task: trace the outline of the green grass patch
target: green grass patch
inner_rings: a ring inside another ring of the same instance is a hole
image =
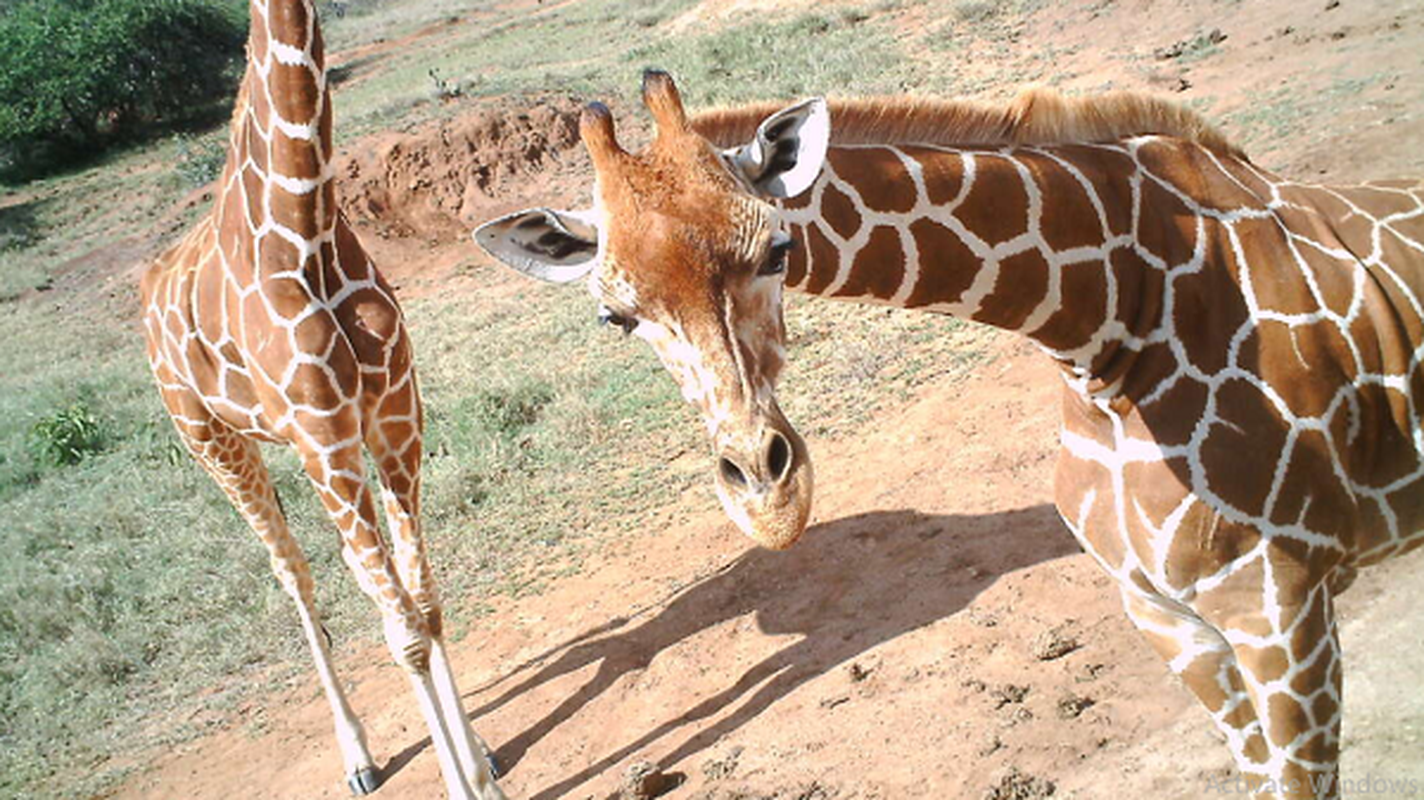
[[[856,433],[879,412],[905,403],[922,384],[942,377],[963,375],[984,357],[983,342],[987,329],[949,317],[908,310],[868,306],[791,294],[787,297],[788,364],[777,396],[789,419],[804,434],[832,438]]]
[[[708,34],[653,43],[630,50],[624,60],[632,66],[668,69],[679,81],[687,103],[701,105],[840,92],[843,87],[862,94],[899,92],[911,85],[912,62],[907,59],[887,29],[859,15],[815,13],[780,21],[753,20]]]
[[[946,9],[945,20],[929,41],[933,48],[940,51],[958,51],[975,42],[991,42],[1014,39],[1021,34],[1026,21],[1031,15],[1045,6],[1044,0],[954,0]]]
[[[10,206],[0,207],[0,254],[22,251],[39,243],[42,238],[37,229],[34,209],[31,204],[18,203]]]
[[[177,202],[195,188],[192,181],[202,174],[212,174],[212,155],[205,156],[207,164],[195,173],[183,164],[196,152],[211,152],[212,142],[225,140],[225,132],[217,131],[197,137],[170,137],[145,149],[112,153],[99,163],[69,175],[35,181],[20,190],[0,190],[0,302],[16,298],[28,290],[45,288],[74,260],[119,241],[139,241],[158,234],[174,237],[209,208],[203,204],[194,205],[184,216],[164,219]],[[117,273],[135,263],[121,263],[103,272]],[[155,225],[160,219],[168,224],[160,228]]]
[[[1356,79],[1337,79],[1322,89],[1306,90],[1294,84],[1267,91],[1250,94],[1242,108],[1223,116],[1218,120],[1222,128],[1258,160],[1267,161],[1272,153],[1283,143],[1308,138],[1303,131],[1309,120],[1324,118],[1341,103],[1357,97],[1387,76],[1383,73]]]
[[[953,18],[959,22],[974,25],[986,23],[1004,12],[1004,4],[995,0],[959,0],[951,5]]]
[[[696,3],[692,0],[605,0],[565,5],[483,24],[459,25],[431,36],[438,44],[395,51],[381,58],[375,75],[344,88],[338,98],[339,136],[356,136],[397,123],[406,125],[447,113],[431,83],[432,69],[444,82],[457,84],[463,97],[495,96],[555,90],[588,96],[604,96],[614,89],[631,96],[630,85],[637,80],[620,71],[623,54],[639,44],[668,35],[659,26]]]
[[[440,36],[442,45],[433,51],[417,47],[383,57],[378,75],[352,84],[340,93],[341,136],[353,136],[393,124],[408,125],[460,108],[434,101],[449,93],[439,87],[457,86],[460,97],[503,96],[553,90],[608,100],[635,100],[641,69],[654,66],[674,73],[692,105],[825,93],[898,92],[917,84],[917,66],[903,51],[882,15],[893,7],[858,8],[793,16],[766,14],[739,18],[715,30],[667,25],[695,4],[684,0],[644,3],[610,0],[564,6],[519,20],[485,26],[462,26]],[[431,70],[440,78],[432,87]]]

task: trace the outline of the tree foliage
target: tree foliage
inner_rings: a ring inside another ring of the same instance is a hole
[[[214,102],[228,98],[236,82],[246,34],[245,5],[229,0],[0,0],[0,151],[0,166],[26,171],[20,161],[61,159],[95,152],[160,124],[172,124],[212,113]]]

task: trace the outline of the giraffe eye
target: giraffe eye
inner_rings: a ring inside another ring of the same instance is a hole
[[[794,248],[795,240],[789,237],[773,241],[769,249],[767,258],[756,274],[760,276],[772,276],[784,273],[786,266],[786,259],[789,252]]]
[[[600,307],[598,315],[598,320],[601,325],[613,325],[622,329],[625,335],[631,333],[637,326],[639,321],[634,318],[628,317],[617,314],[605,307]]]

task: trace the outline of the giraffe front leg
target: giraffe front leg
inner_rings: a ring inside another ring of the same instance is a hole
[[[364,592],[373,600],[381,614],[386,641],[394,660],[410,674],[411,684],[428,727],[450,800],[504,800],[489,774],[482,783],[478,770],[468,771],[458,757],[459,731],[442,712],[437,687],[431,673],[433,641],[426,618],[401,579],[400,571],[378,532],[373,497],[364,479],[363,461],[359,444],[352,443],[326,450],[312,448],[303,454],[305,467],[343,538],[343,557]]]
[[[1203,705],[1223,736],[1241,775],[1241,784],[1209,787],[1208,794],[1216,793],[1211,789],[1221,789],[1223,793],[1249,793],[1254,797],[1272,797],[1261,792],[1271,778],[1268,747],[1251,697],[1243,680],[1235,652],[1221,633],[1189,607],[1125,582],[1121,587],[1126,614],[1159,655]]]
[[[1340,723],[1340,675],[1339,648],[1327,589],[1320,585],[1305,603],[1282,606],[1280,628],[1262,613],[1232,613],[1228,623],[1161,596],[1135,588],[1125,588],[1123,594],[1128,615],[1172,669],[1202,702],[1227,740],[1242,776],[1242,786],[1221,787],[1228,791],[1249,791],[1253,797],[1298,800],[1333,800],[1339,796],[1337,771]]]
[[[443,643],[443,638],[437,638],[432,642],[431,672],[442,710],[451,721],[455,731],[457,752],[468,774],[475,776],[477,788],[494,787],[495,780],[500,777],[499,767],[492,751],[481,737],[474,731],[469,716],[464,710],[459,691]],[[496,798],[502,795],[490,794]]]
[[[420,447],[419,427],[410,420],[418,418],[418,398],[403,402],[398,397],[396,402],[382,403],[382,409],[393,406],[403,409],[415,409],[415,414],[383,419],[371,428],[366,441],[382,485],[382,500],[395,553],[395,563],[402,580],[425,619],[431,635],[430,674],[439,712],[451,734],[462,768],[481,795],[493,798],[501,796],[495,782],[498,772],[491,750],[473,729],[463,706],[443,641],[443,622],[438,590],[427,559],[418,514]]]
[[[1227,637],[1231,643],[1246,686],[1259,717],[1262,734],[1269,749],[1268,768],[1279,797],[1307,800],[1333,800],[1340,796],[1338,769],[1342,715],[1342,661],[1331,592],[1326,582],[1321,582],[1297,600],[1278,598],[1276,610],[1231,619]]]

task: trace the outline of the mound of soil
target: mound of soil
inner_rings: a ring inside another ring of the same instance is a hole
[[[340,184],[340,204],[351,223],[384,238],[414,238],[436,244],[462,239],[473,226],[504,209],[511,197],[555,195],[551,174],[572,175],[580,167],[583,157],[577,131],[581,103],[570,98],[548,98],[511,106],[483,106],[458,119],[437,122],[411,132],[401,132],[362,141],[356,149],[339,154],[336,169]],[[566,185],[581,183],[572,179]]]

